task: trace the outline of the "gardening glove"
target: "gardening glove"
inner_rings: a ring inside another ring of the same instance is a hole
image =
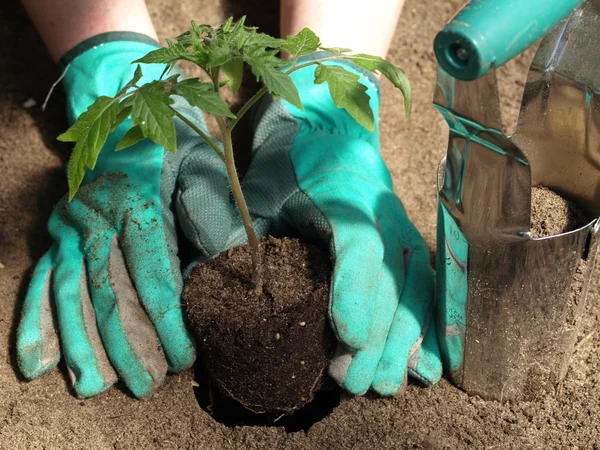
[[[393,395],[404,385],[407,373],[430,386],[441,378],[441,365],[434,324],[431,320],[434,294],[434,280],[426,244],[407,216],[402,204],[393,191],[391,177],[379,153],[379,131],[371,133],[358,124],[346,111],[335,106],[327,85],[314,83],[314,65],[292,73],[291,77],[297,88],[305,110],[301,110],[282,99],[265,99],[255,113],[254,159],[242,184],[259,234],[291,235],[295,233],[310,241],[316,239],[329,248],[334,263],[329,312],[331,324],[340,344],[329,370],[331,376],[344,388],[354,394],[363,394],[370,388],[383,395]],[[377,118],[379,103],[379,83],[375,78],[350,64],[326,62],[342,66],[360,77],[360,82],[366,86],[372,108]]]
[[[36,378],[56,366],[63,354],[76,393],[83,397],[93,396],[107,389],[120,378],[136,397],[148,397],[161,384],[168,370],[178,372],[191,366],[195,358],[195,347],[184,322],[180,300],[182,285],[174,216],[171,210],[173,199],[184,194],[176,185],[180,170],[195,174],[206,198],[197,198],[197,202],[212,201],[214,216],[196,222],[197,229],[203,231],[203,248],[208,253],[218,253],[226,241],[231,214],[226,175],[213,151],[183,123],[176,119],[178,151],[174,154],[146,139],[123,151],[115,152],[116,144],[132,125],[128,118],[109,138],[102,150],[94,171],[87,171],[83,184],[72,202],[63,197],[52,214],[47,227],[55,243],[37,264],[24,304],[17,340],[18,363],[21,371],[29,379]],[[84,42],[65,57],[66,72],[63,80],[71,123],[100,95],[114,96],[132,77],[136,66],[130,63],[157,47],[156,43],[144,36],[131,33],[108,33]],[[206,131],[202,113],[179,98],[173,106]],[[137,85],[159,78],[165,67],[158,65],[143,66],[144,77]]]

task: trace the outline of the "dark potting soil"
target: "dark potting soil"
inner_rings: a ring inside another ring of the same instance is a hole
[[[587,221],[584,214],[580,208],[571,201],[565,199],[548,188],[538,186],[532,189],[531,210],[531,237],[536,238],[547,237],[574,230],[585,225]]]
[[[254,291],[252,281],[251,253],[248,246],[235,247],[196,267],[186,282],[183,296],[188,318],[196,334],[201,363],[220,393],[231,397],[254,412],[289,413],[309,403],[324,381],[324,373],[334,351],[336,341],[328,323],[329,284],[331,269],[328,255],[317,247],[304,244],[296,239],[267,237],[260,241],[264,272],[263,296],[258,297]]]

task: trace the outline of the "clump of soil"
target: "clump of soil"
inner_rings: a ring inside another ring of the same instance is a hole
[[[574,203],[563,198],[548,188],[537,186],[532,189],[531,208],[531,238],[537,238],[548,237],[574,230],[583,226],[587,223],[585,216],[581,209]]]
[[[309,403],[322,386],[325,370],[334,352],[336,340],[328,324],[327,314],[331,268],[328,255],[316,246],[306,245],[296,239],[267,237],[260,241],[264,267],[264,293],[259,298],[253,291],[250,246],[236,247],[196,267],[186,282],[183,295],[188,318],[196,334],[201,362],[221,394],[229,396],[254,412],[287,414]]]

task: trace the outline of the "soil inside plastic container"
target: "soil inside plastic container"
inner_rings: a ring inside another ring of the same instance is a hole
[[[213,400],[230,397],[254,413],[265,413],[274,419],[293,412],[309,403],[324,385],[326,369],[335,349],[336,341],[328,323],[328,308],[331,267],[329,255],[316,246],[305,244],[296,239],[267,237],[260,241],[264,272],[263,296],[256,296],[252,280],[251,255],[249,245],[233,248],[197,266],[186,281],[183,297],[188,319],[197,337],[199,361],[210,381]]]

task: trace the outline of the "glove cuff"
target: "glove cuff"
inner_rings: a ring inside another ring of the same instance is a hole
[[[132,79],[136,66],[132,62],[144,56],[149,52],[158,48],[158,43],[147,36],[130,32],[112,32],[98,35],[84,41],[71,50],[61,59],[60,64],[64,68],[62,83],[65,90],[67,102],[67,111],[69,123],[73,123],[78,116],[86,110],[88,106],[101,96],[114,96],[128,82]],[[160,78],[166,66],[162,64],[140,64],[144,75],[137,85],[141,85]]]
[[[85,40],[78,44],[67,52],[60,60],[58,64],[59,69],[62,71],[80,55],[93,48],[109,42],[121,41],[136,42],[144,43],[158,48],[160,45],[157,41],[150,37],[141,33],[122,31],[117,32],[108,32],[99,34]]]

